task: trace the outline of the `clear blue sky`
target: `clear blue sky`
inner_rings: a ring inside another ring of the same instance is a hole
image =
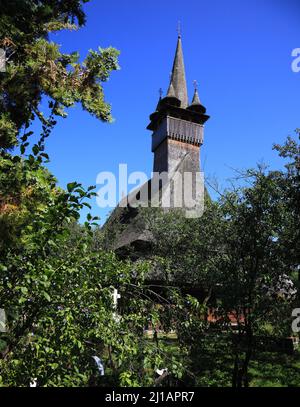
[[[273,142],[281,142],[300,125],[299,99],[300,75],[291,71],[292,49],[300,47],[300,0],[294,0],[192,0],[188,1],[178,0],[122,0],[100,1],[93,0],[85,6],[87,17],[87,26],[77,32],[64,32],[54,35],[52,39],[62,45],[62,50],[67,52],[78,50],[83,58],[89,50],[112,45],[121,51],[120,62],[121,70],[113,74],[109,82],[105,86],[106,98],[112,105],[115,122],[109,125],[101,123],[77,107],[70,110],[68,119],[61,120],[47,143],[51,159],[49,167],[63,187],[69,182],[76,180],[87,186],[95,183],[97,174],[101,171],[117,172],[119,163],[127,163],[129,171],[145,171],[149,176],[152,169],[151,133],[146,130],[149,115],[156,107],[159,88],[167,89],[177,38],[177,21],[181,20],[184,57],[190,98],[192,97],[194,79],[198,80],[200,97],[211,117],[205,127],[205,140],[201,153],[202,167],[207,177],[216,177],[222,186],[226,185],[226,179],[234,174],[231,168],[248,168],[263,160],[274,168],[282,164],[272,149]],[[92,212],[104,218],[109,210],[100,210],[94,200]]]

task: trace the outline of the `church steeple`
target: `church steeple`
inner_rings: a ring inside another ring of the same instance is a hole
[[[206,109],[201,103],[198,92],[198,86],[196,81],[194,81],[194,87],[195,87],[193,99],[191,105],[187,108],[188,110],[204,114],[206,111]]]
[[[201,105],[201,102],[200,101],[197,87],[195,87],[194,96],[193,95],[192,105]]]
[[[113,244],[115,250],[124,255],[129,248],[141,249],[152,246],[153,240],[143,213],[139,213],[139,208],[135,205],[154,207],[158,206],[167,210],[175,208],[184,210],[187,217],[201,216],[203,210],[204,188],[200,171],[200,150],[203,143],[204,125],[209,118],[199,98],[196,81],[194,82],[195,91],[192,103],[189,106],[180,31],[179,31],[176,52],[168,90],[164,98],[162,89],[159,90],[159,100],[155,110],[150,116],[150,122],[147,127],[152,133],[152,152],[154,153],[153,174],[152,178],[137,190],[133,191],[119,206],[123,210],[112,218],[128,226],[122,230]]]
[[[182,48],[181,36],[179,32],[176,50],[169,86],[166,96],[160,99],[156,111],[150,115],[150,122],[146,129],[152,130],[152,150],[154,153],[154,171],[159,173],[166,172],[171,173],[184,160],[185,171],[193,173],[197,172],[200,167],[199,158],[200,148],[203,143],[204,123],[210,118],[206,113],[206,109],[202,104],[199,98],[196,82],[194,82],[195,87],[195,91],[192,104],[189,104]]]
[[[186,80],[182,46],[181,36],[179,32],[178,38],[174,61],[171,76],[169,91],[173,92],[175,97],[180,100],[181,104],[180,108],[186,108],[188,105],[188,96]]]

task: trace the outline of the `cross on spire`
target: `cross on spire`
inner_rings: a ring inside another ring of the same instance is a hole
[[[198,83],[195,79],[193,82],[194,88],[194,94],[192,102],[192,105],[201,105],[201,104],[198,93]]]
[[[178,36],[180,39],[181,35],[181,23],[179,20],[177,24],[177,30]]]

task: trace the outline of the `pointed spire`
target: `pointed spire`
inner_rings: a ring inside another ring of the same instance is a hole
[[[192,103],[192,105],[201,105],[200,99],[199,96],[198,91],[199,90],[195,89],[193,98]]]
[[[163,91],[161,87],[159,90],[159,99],[156,107],[156,111],[160,110],[159,109],[160,104],[162,99]]]
[[[194,94],[193,99],[191,104],[187,109],[201,114],[205,114],[206,110],[206,109],[202,104],[199,97],[198,90],[198,86],[197,81],[194,81]]]
[[[192,105],[201,105],[200,98],[199,100],[199,95],[197,89],[195,89],[194,96],[193,95]]]
[[[183,54],[182,48],[181,35],[180,30],[178,33],[178,38],[176,51],[173,66],[169,91],[173,88],[174,92],[174,96],[178,98],[181,102],[181,107],[185,109],[188,105],[188,98],[186,81]]]
[[[194,85],[195,91],[194,89],[194,94],[192,102],[192,105],[201,105],[201,104],[198,92],[198,86],[197,81],[194,81]]]
[[[157,111],[158,111],[160,103],[162,99],[162,91],[163,93],[162,88],[160,88],[159,91],[159,99],[157,103],[156,110]]]

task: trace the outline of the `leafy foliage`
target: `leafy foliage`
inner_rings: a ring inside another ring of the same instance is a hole
[[[2,358],[0,362],[1,379],[4,385],[28,386],[31,380],[37,376],[38,386],[72,386],[101,384],[91,356],[99,355],[108,369],[107,379],[119,385],[154,384],[156,369],[173,359],[170,371],[175,377],[181,377],[184,366],[184,344],[180,359],[168,354],[160,342],[151,343],[144,333],[145,326],[159,326],[166,332],[173,328],[182,336],[193,323],[195,303],[183,298],[176,290],[167,289],[160,295],[144,282],[149,266],[144,262],[134,264],[117,260],[114,254],[96,248],[93,241],[96,218],[89,214],[83,227],[76,228],[76,239],[74,239],[74,223],[87,200],[95,194],[91,186],[87,191],[77,182],[68,183],[67,191],[59,189],[54,179],[44,167],[40,151],[26,159],[6,153],[2,153],[1,164],[6,174],[1,179],[1,191],[5,192],[2,203],[1,224],[6,236],[1,245],[0,303],[8,315],[8,332],[2,335]],[[122,300],[118,317],[112,301],[113,287],[118,287]]]
[[[0,147],[8,149],[17,144],[18,134],[22,128],[27,128],[36,117],[44,124],[46,119],[40,109],[42,97],[47,96],[50,108],[55,116],[67,117],[65,109],[72,106],[76,103],[81,103],[83,109],[104,121],[111,121],[111,107],[104,99],[102,84],[107,81],[112,71],[118,69],[118,51],[111,47],[89,52],[85,60],[80,64],[78,52],[66,54],[60,52],[59,45],[49,40],[51,32],[66,29],[76,29],[85,24],[85,15],[81,5],[89,0],[73,0],[61,1],[47,0],[42,2],[37,0],[1,0],[0,45],[6,52],[6,71],[1,73],[0,92]]]
[[[239,183],[237,187],[223,193],[217,203],[207,202],[204,214],[200,219],[186,219],[178,212],[151,214],[147,220],[150,230],[155,237],[152,256],[164,280],[168,282],[178,282],[190,292],[194,292],[202,303],[210,309],[210,317],[214,319],[221,330],[233,333],[233,355],[235,359],[232,383],[235,386],[249,385],[248,368],[255,346],[255,336],[266,334],[265,326],[272,325],[272,336],[289,336],[291,332],[291,312],[297,305],[295,297],[299,276],[299,195],[299,142],[289,137],[285,145],[275,147],[283,157],[290,159],[284,171],[269,171],[264,167],[239,173]],[[233,318],[237,327],[230,322]]]
[[[295,303],[289,288],[299,282],[299,143],[290,137],[284,146],[274,146],[288,162],[283,171],[268,171],[263,167],[240,174],[245,183],[222,194],[218,203],[207,200],[205,213],[201,219],[186,219],[179,213],[145,212],[149,229],[153,236],[153,251],[147,259],[140,258],[136,261],[118,259],[114,253],[104,249],[107,237],[97,227],[98,218],[89,213],[83,226],[77,224],[82,207],[90,207],[89,200],[95,195],[94,187],[84,188],[78,181],[70,182],[65,190],[58,187],[55,177],[44,166],[49,160],[45,144],[56,124],[57,116],[66,117],[66,109],[79,102],[86,111],[105,121],[111,121],[110,107],[105,101],[102,85],[118,67],[116,50],[112,48],[90,51],[81,64],[77,53],[62,54],[58,45],[48,40],[51,32],[64,29],[77,29],[86,22],[82,6],[89,0],[14,0],[1,2],[0,45],[6,52],[6,72],[1,73],[0,90],[0,307],[5,309],[8,321],[8,331],[0,334],[0,386],[27,386],[35,378],[38,386],[102,386],[110,384],[123,386],[164,385],[154,372],[167,366],[171,384],[225,385],[229,383],[228,364],[232,372],[231,385],[248,386],[253,375],[256,334],[285,335],[290,333],[290,312]],[[214,340],[221,337],[226,367],[218,359],[212,379],[208,373],[215,352],[211,333],[216,333]],[[30,125],[36,117],[42,124],[42,135],[32,146]],[[92,356],[99,356],[105,365],[105,376],[100,376]],[[116,287],[121,295],[117,309],[111,295]],[[156,271],[162,284],[156,284],[148,278]],[[19,142],[21,155],[15,155],[8,152]],[[48,115],[41,110],[42,100],[48,100]],[[236,330],[230,322],[230,314],[235,316]],[[209,320],[209,309],[215,320],[213,325]],[[151,328],[152,336],[144,334],[147,328]],[[176,341],[176,346],[170,345],[170,337]]]
[[[144,334],[144,328],[151,325],[155,328],[158,323],[168,332],[172,320],[177,321],[178,330],[187,329],[193,314],[191,304],[174,290],[165,290],[165,297],[156,293],[145,283],[146,263],[134,264],[118,260],[114,254],[101,250],[101,237],[96,245],[93,240],[98,219],[89,213],[83,226],[76,226],[82,207],[90,207],[88,200],[95,195],[94,187],[84,188],[79,182],[70,182],[65,191],[58,187],[56,180],[44,166],[49,160],[45,144],[56,124],[56,116],[66,117],[65,109],[79,102],[85,110],[104,121],[111,121],[110,106],[105,102],[102,85],[118,66],[117,60],[118,52],[112,48],[91,51],[81,64],[77,53],[61,54],[58,45],[48,40],[52,31],[78,28],[86,22],[82,5],[88,1],[71,0],[63,1],[14,0],[1,2],[0,45],[6,52],[6,71],[1,73],[0,92],[0,149],[0,233],[0,306],[5,309],[8,320],[8,332],[1,334],[0,349],[0,384],[6,386],[27,386],[35,378],[39,386],[75,386],[108,384],[129,385],[154,384],[155,370],[171,360],[170,372],[179,377],[183,368],[184,359],[169,354],[159,342],[150,341]],[[38,141],[32,145],[30,125],[36,117],[42,122],[42,133]],[[96,355],[103,360],[106,372],[105,379],[101,380],[92,357]],[[119,289],[122,301],[117,313],[112,297],[114,287]],[[8,152],[18,141],[20,145],[20,156]],[[48,115],[40,110],[45,97],[48,102]],[[182,324],[182,316],[191,309],[190,317]]]

